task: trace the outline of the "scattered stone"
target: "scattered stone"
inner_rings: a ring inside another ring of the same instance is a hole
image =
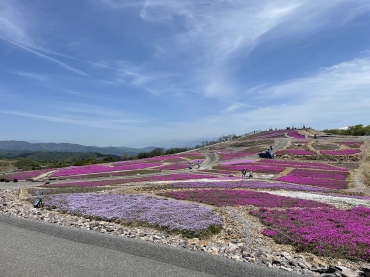
[[[310,262],[306,261],[305,256],[301,255],[292,256],[289,252],[285,251],[272,253],[270,249],[261,244],[262,241],[260,237],[256,236],[258,229],[254,223],[246,219],[242,209],[231,207],[223,207],[219,210],[224,214],[227,221],[226,228],[221,231],[221,234],[217,235],[211,241],[201,240],[197,238],[190,239],[184,238],[181,234],[175,235],[170,235],[166,233],[148,228],[131,228],[123,226],[115,222],[109,222],[101,220],[94,220],[51,211],[44,209],[37,209],[33,208],[31,203],[21,201],[10,198],[5,199],[4,195],[0,191],[0,199],[4,199],[5,203],[0,204],[0,212],[9,216],[21,217],[41,220],[55,224],[95,231],[112,235],[116,235],[170,245],[176,247],[181,247],[196,251],[201,251],[234,260],[260,264],[268,267],[272,267],[287,271],[311,276],[324,277],[370,277],[370,267],[362,267],[361,271],[357,270],[353,270],[338,263],[337,266],[325,266],[318,263],[311,255],[306,257]]]
[[[365,277],[370,277],[370,266],[366,266],[368,267],[362,267],[361,270],[362,270]]]

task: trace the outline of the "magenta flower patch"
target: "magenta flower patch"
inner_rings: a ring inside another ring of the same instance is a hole
[[[330,170],[334,171],[335,170],[348,172],[348,169],[346,168],[337,167],[330,165],[322,163],[312,162],[292,161],[279,160],[273,159],[262,159],[257,162],[257,163],[263,165],[273,165],[285,167],[301,168],[305,168],[325,170]]]
[[[25,180],[27,179],[36,177],[44,173],[56,170],[57,169],[43,169],[41,170],[37,170],[24,172],[16,173],[6,178],[15,178],[19,180]]]
[[[316,186],[334,189],[345,189],[347,184],[348,183],[344,180],[323,179],[312,178],[296,176],[291,176],[287,175],[278,178],[275,180],[286,182],[299,184],[306,185]]]
[[[241,158],[253,155],[254,154],[249,152],[243,151],[238,151],[240,152],[236,152],[227,154],[219,154],[220,159],[223,160],[229,160]]]
[[[361,259],[370,262],[370,208],[359,207],[348,210],[340,210],[333,207],[324,207],[322,208],[294,209],[281,210],[261,209],[258,211],[252,211],[251,214],[259,217],[263,224],[271,227],[271,229],[265,229],[264,234],[271,237],[279,243],[286,243],[294,245],[298,250],[313,253],[319,255],[340,258]]]
[[[66,176],[84,174],[100,173],[105,172],[109,172],[127,170],[135,170],[149,168],[159,166],[162,164],[158,163],[129,163],[131,164],[118,165],[114,166],[102,165],[93,165],[83,166],[73,167],[63,168],[61,169],[57,172],[52,175],[54,177]]]
[[[284,137],[284,136],[286,132],[285,130],[274,130],[276,131],[271,131],[265,132],[262,134],[255,136],[254,134],[252,137],[248,137],[245,139],[249,140],[262,139],[271,138]]]
[[[207,182],[201,181],[203,182],[178,182],[171,185],[175,188],[222,188],[227,189],[238,188],[261,189],[282,190],[307,191],[323,192],[330,191],[329,189],[308,186],[302,185],[298,185],[282,183],[275,183],[248,181],[227,181]]]
[[[264,173],[277,174],[284,170],[286,168],[284,167],[271,165],[265,165],[245,164],[240,164],[242,165],[236,164],[238,165],[224,165],[218,166],[215,168],[222,170],[240,171],[244,169],[248,170],[246,171],[251,171],[255,172]]]
[[[349,176],[349,172],[337,171],[331,171],[311,170],[299,169],[295,169],[292,171],[287,175],[292,176],[305,177],[323,179],[343,180],[344,180]]]
[[[296,139],[304,139],[307,138],[303,135],[302,135],[297,131],[290,131],[292,132],[288,132],[288,136]]]
[[[361,150],[357,149],[347,149],[343,150],[336,150],[332,151],[328,150],[320,150],[321,154],[326,155],[351,155],[356,154],[361,152]]]
[[[263,192],[244,190],[193,190],[187,191],[168,192],[162,195],[180,200],[188,200],[212,205],[219,206],[248,206],[250,205],[260,207],[282,208],[283,207],[300,207],[304,208],[315,207],[330,207],[330,205],[309,200],[306,200],[289,197],[275,195]]]

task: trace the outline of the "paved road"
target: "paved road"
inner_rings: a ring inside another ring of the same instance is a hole
[[[213,166],[217,165],[219,158],[217,154],[215,153],[204,153],[204,154],[206,157],[205,161],[202,164],[200,168],[201,169],[203,170],[208,169],[212,169]]]
[[[291,139],[292,138],[279,138],[278,140],[278,144],[274,147],[273,151],[275,152],[283,149],[288,143]]]
[[[202,277],[213,276],[246,276],[250,277],[279,276],[288,277],[303,276],[248,263],[238,262],[203,253],[154,243],[114,236],[107,235],[75,228],[70,228],[34,220],[23,219],[5,216],[0,214],[0,276],[56,276],[147,276],[155,277],[164,276],[198,276]]]
[[[17,183],[11,182],[6,182],[8,183],[2,182],[0,182],[0,190],[5,189],[15,188],[22,187],[26,185],[30,186],[31,184],[32,186],[32,182],[26,182],[28,183],[24,182],[20,181],[21,182],[15,182]],[[41,183],[33,183],[33,185],[38,185]]]

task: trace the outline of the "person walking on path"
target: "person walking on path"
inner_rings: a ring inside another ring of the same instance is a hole
[[[242,177],[245,177],[246,175],[246,169],[243,169],[242,172]]]

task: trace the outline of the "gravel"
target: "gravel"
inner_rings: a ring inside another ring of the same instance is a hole
[[[306,253],[308,255],[290,253],[284,249],[280,251],[272,251],[263,239],[264,237],[260,233],[260,226],[257,221],[253,222],[242,209],[231,207],[216,208],[215,211],[224,217],[224,228],[220,233],[208,239],[201,239],[195,238],[189,239],[179,234],[170,234],[149,228],[139,227],[127,227],[114,222],[100,221],[90,219],[43,209],[38,209],[34,208],[29,201],[22,201],[17,199],[17,190],[8,190],[0,191],[0,212],[7,215],[45,221],[54,224],[62,225],[74,228],[79,228],[104,233],[108,235],[114,235],[143,240],[170,245],[176,247],[181,247],[196,251],[201,251],[231,259],[243,262],[257,263],[269,267],[273,267],[292,272],[314,276],[328,276],[328,274],[337,274],[336,276],[364,276],[361,270],[361,265],[349,264],[345,267],[341,266],[339,262],[335,265],[325,265],[321,263],[322,259],[319,259],[313,255]],[[314,194],[295,192],[297,196],[308,197],[323,197]],[[345,201],[358,201],[358,199],[345,199]],[[343,271],[349,274],[343,275]],[[364,269],[366,265],[362,265]]]

